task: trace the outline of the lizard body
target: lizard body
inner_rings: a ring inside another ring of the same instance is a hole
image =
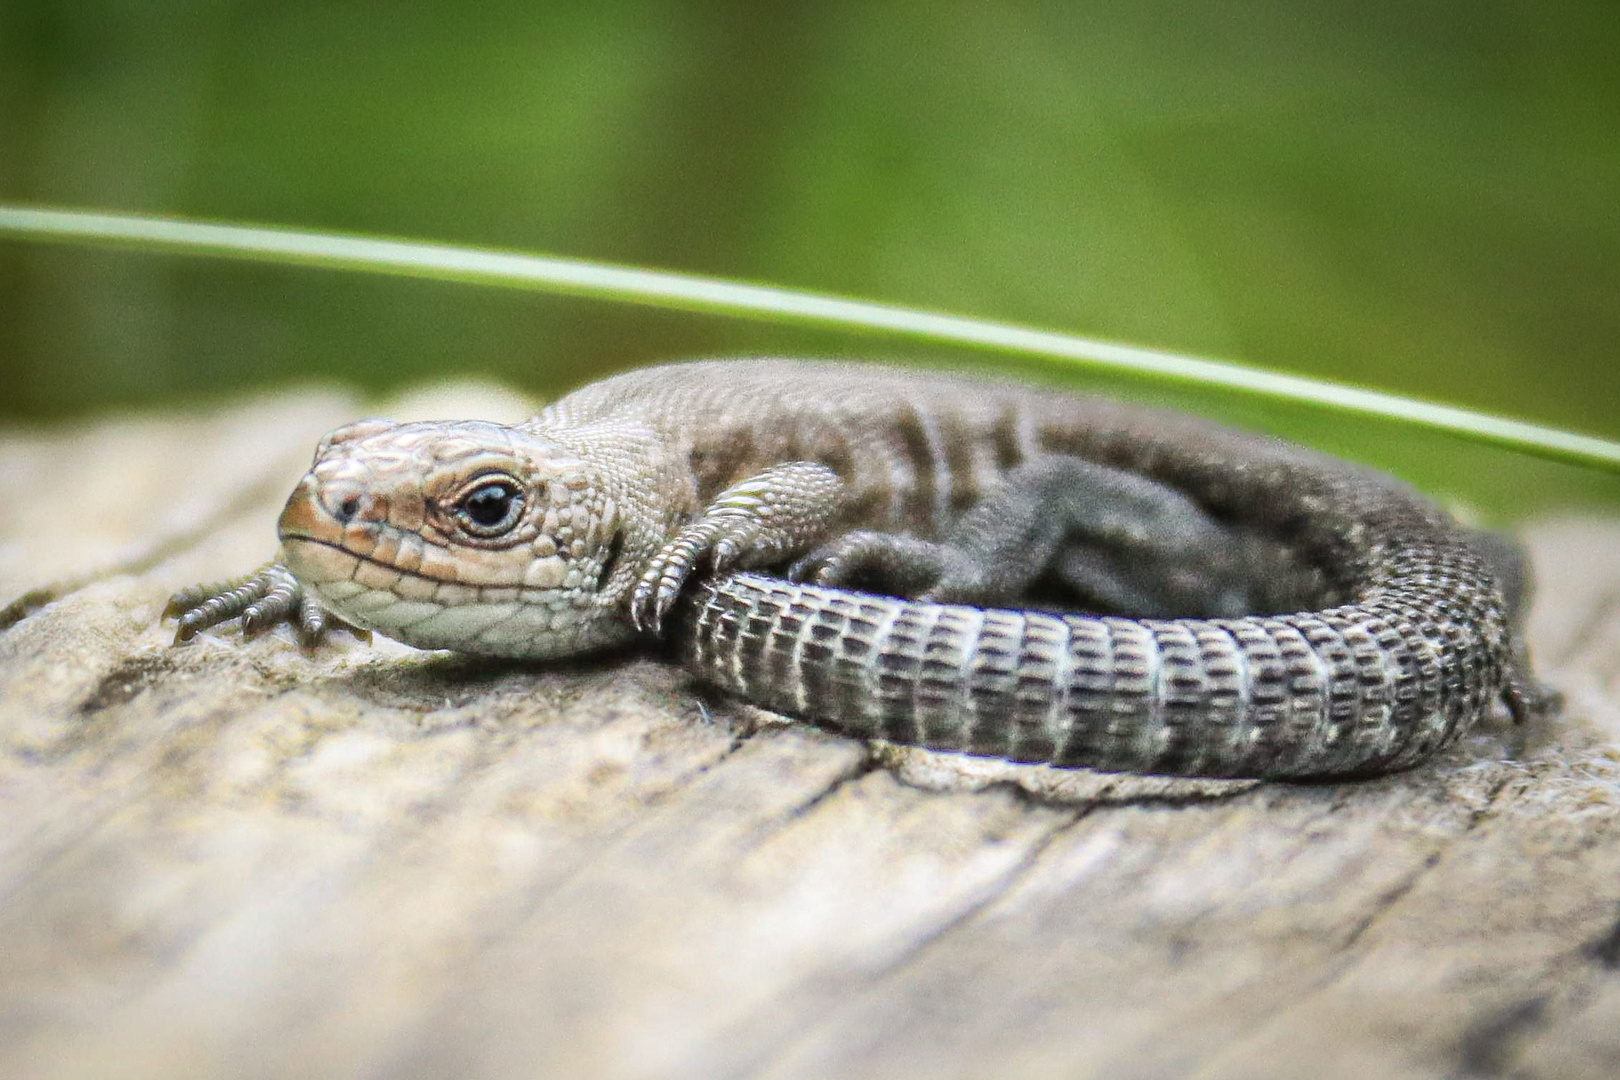
[[[1517,630],[1523,567],[1499,539],[1467,530],[1392,478],[1298,447],[1169,412],[1020,385],[875,366],[763,360],[694,362],[628,372],[569,393],[526,424],[357,422],[329,435],[280,518],[283,562],[248,580],[175,597],[181,637],[238,614],[250,630],[289,616],[317,637],[323,608],[411,644],[510,657],[553,658],[625,643],[641,632],[667,638],[676,658],[706,681],[761,705],[862,735],[1026,761],[1205,776],[1309,776],[1380,773],[1413,765],[1462,733],[1501,695],[1517,715],[1536,704]],[[794,581],[747,571],[793,565]],[[1031,610],[1077,604],[1116,615]],[[914,599],[835,587],[874,585]]]

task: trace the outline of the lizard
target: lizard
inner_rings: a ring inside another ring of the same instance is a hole
[[[698,678],[757,705],[862,737],[1058,766],[1212,777],[1303,778],[1376,775],[1414,766],[1455,740],[1501,699],[1520,721],[1555,701],[1531,676],[1521,628],[1529,575],[1511,539],[1466,527],[1395,478],[1312,450],[1172,411],[1030,385],[896,367],[808,360],[698,360],[624,372],[564,395],[526,423],[357,421],[328,434],[279,517],[280,559],[252,575],[175,594],[164,614],[177,617],[176,644],[233,618],[251,635],[285,620],[312,646],[332,628],[379,632],[418,647],[533,660],[569,657],[653,637]]]

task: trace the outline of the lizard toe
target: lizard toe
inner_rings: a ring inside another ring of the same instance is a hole
[[[370,633],[327,613],[284,566],[272,562],[251,575],[218,584],[194,586],[176,593],[169,601],[164,617],[176,617],[175,646],[191,641],[202,631],[237,619],[245,637],[256,637],[284,622],[291,625],[303,646],[311,649],[323,643],[331,630],[344,630],[361,640],[370,641]]]
[[[245,615],[269,594],[277,581],[273,571],[281,569],[277,564],[271,564],[250,575],[220,583],[194,586],[175,593],[166,604],[165,616],[177,618],[175,645],[190,641],[201,631]]]
[[[828,587],[852,588],[916,599],[956,600],[974,596],[981,591],[982,568],[951,546],[906,535],[857,530],[833,540],[794,565],[791,572],[797,579]]]
[[[845,587],[866,579],[882,558],[882,554],[893,538],[886,534],[860,530],[844,534],[824,544],[792,564],[788,572],[789,579],[829,587]]]

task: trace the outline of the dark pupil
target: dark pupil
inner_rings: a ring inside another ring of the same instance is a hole
[[[511,486],[503,483],[495,483],[481,487],[467,496],[463,503],[463,510],[473,523],[486,528],[491,528],[503,522],[508,514],[516,492]]]

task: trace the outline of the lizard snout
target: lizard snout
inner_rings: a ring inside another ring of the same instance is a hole
[[[290,538],[305,538],[336,544],[352,540],[386,518],[387,501],[367,490],[352,478],[340,477],[323,478],[316,469],[305,475],[290,496],[278,521],[278,529],[283,540]]]

